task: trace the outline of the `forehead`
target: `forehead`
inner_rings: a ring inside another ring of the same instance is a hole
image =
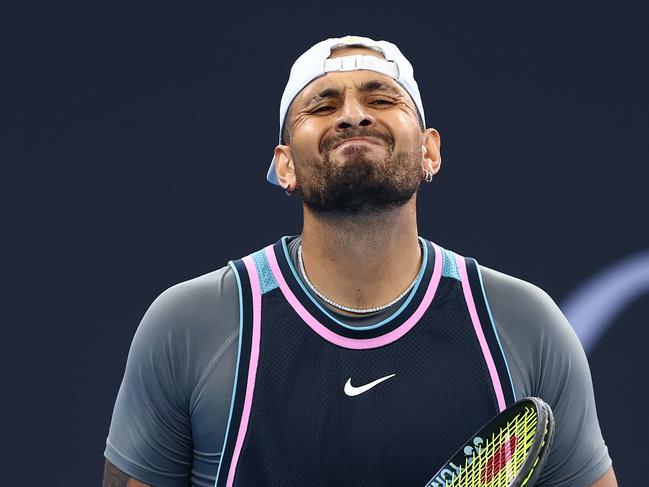
[[[384,91],[384,92],[403,97],[409,101],[409,97],[403,88],[390,77],[377,72],[366,70],[355,70],[357,71],[336,72],[332,72],[314,80],[301,91],[295,98],[293,105],[297,107],[306,105],[323,93],[331,93],[343,95],[350,90],[353,92]],[[373,89],[368,89],[368,87],[373,87]]]

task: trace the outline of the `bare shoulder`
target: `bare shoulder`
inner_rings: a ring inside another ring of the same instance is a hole
[[[130,477],[120,470],[107,460],[105,460],[102,487],[150,487],[150,486]]]

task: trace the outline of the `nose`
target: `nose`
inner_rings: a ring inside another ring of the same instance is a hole
[[[375,124],[375,120],[364,105],[358,100],[351,97],[347,97],[344,102],[339,116],[336,121],[335,128],[337,132],[344,132],[351,128],[368,127]]]

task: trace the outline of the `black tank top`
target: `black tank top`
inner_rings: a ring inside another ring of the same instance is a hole
[[[230,415],[215,487],[360,486],[424,486],[438,469],[472,433],[515,399],[507,366],[488,307],[476,261],[458,256],[422,238],[423,262],[417,281],[402,305],[390,317],[375,325],[352,328],[330,313],[304,287],[289,256],[286,239],[230,264],[239,280],[240,328],[238,359]]]

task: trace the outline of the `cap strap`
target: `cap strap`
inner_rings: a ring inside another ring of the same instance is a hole
[[[399,79],[399,70],[397,64],[391,61],[387,61],[373,56],[356,55],[352,56],[347,56],[324,60],[324,73],[335,71],[351,71],[364,69],[379,72],[395,79]]]

